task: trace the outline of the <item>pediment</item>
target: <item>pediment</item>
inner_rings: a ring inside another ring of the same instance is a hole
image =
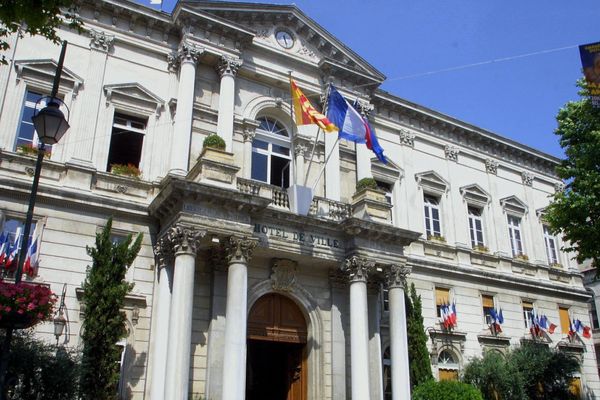
[[[372,157],[370,161],[371,161],[371,173],[375,179],[379,179],[384,181],[395,182],[404,177],[404,173],[403,169],[396,164],[392,162],[388,157],[387,164],[383,164],[377,157]]]
[[[459,189],[461,194],[467,203],[472,204],[483,206],[487,205],[492,197],[480,186],[476,184],[472,184],[470,185],[464,186]]]
[[[367,83],[377,86],[386,78],[383,74],[328,32],[294,5],[275,5],[243,3],[198,1],[193,3],[185,3],[186,7],[209,13],[256,32],[253,42],[306,61],[315,64],[325,72],[332,72],[337,77]],[[294,43],[288,50],[278,44],[274,34],[280,30],[284,30],[292,36]]]
[[[146,113],[153,112],[160,113],[165,101],[138,83],[122,83],[120,84],[115,84],[105,85],[103,89],[104,89],[107,104],[112,103],[128,108],[133,108]]]
[[[21,60],[15,61],[16,77],[17,81],[23,79],[32,84],[44,87],[51,89],[58,65],[57,61],[50,59],[43,59],[39,60]],[[76,97],[79,89],[83,83],[83,79],[68,68],[63,66],[59,91],[60,93],[66,89],[73,92]]]
[[[527,205],[516,196],[510,196],[504,198],[500,200],[500,204],[505,212],[514,214],[523,215],[527,213],[528,209]]]
[[[424,191],[436,194],[442,194],[446,193],[449,189],[450,185],[448,181],[447,181],[434,171],[428,171],[424,172],[415,174],[415,178],[419,186],[421,186]]]

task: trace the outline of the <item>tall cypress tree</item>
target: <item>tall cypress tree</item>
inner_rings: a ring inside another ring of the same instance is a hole
[[[140,233],[132,244],[131,234],[121,243],[113,243],[111,237],[112,217],[107,223],[102,232],[96,235],[95,248],[87,247],[87,252],[92,258],[92,266],[88,270],[86,279],[83,285],[83,304],[85,309],[82,338],[83,343],[82,366],[82,373],[80,381],[80,395],[85,400],[101,400],[116,399],[119,373],[120,348],[115,344],[126,335],[126,316],[123,310],[125,296],[133,289],[133,284],[125,281],[126,272],[136,257],[141,247],[142,236]]]
[[[405,294],[406,305],[407,325],[408,347],[410,377],[411,389],[418,385],[433,379],[429,354],[427,347],[427,336],[424,329],[422,309],[421,297],[417,295],[414,283],[411,283],[409,293]]]

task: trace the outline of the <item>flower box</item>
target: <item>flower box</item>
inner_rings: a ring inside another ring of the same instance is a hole
[[[48,286],[21,282],[17,284],[5,282],[0,279],[0,328],[26,329],[42,321],[50,319],[53,314],[54,306],[57,300],[55,295]]]
[[[138,179],[140,178],[142,173],[139,168],[132,164],[111,164],[110,168],[110,172],[113,174],[118,175],[132,177]]]
[[[37,147],[30,144],[23,144],[18,146],[17,147],[17,153],[29,156],[37,157],[39,152],[39,150]],[[49,150],[51,149],[47,148],[44,153],[44,158],[50,158],[51,154]]]

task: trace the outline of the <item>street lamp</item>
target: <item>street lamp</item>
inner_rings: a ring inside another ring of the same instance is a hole
[[[22,271],[29,245],[29,237],[33,216],[33,212],[36,199],[43,158],[45,153],[45,144],[56,144],[64,134],[69,127],[69,125],[59,107],[62,102],[57,96],[64,60],[67,42],[63,41],[60,55],[54,79],[52,91],[49,97],[48,105],[32,118],[36,130],[39,138],[39,149],[26,219],[24,228],[23,237],[16,270],[14,278],[15,285],[21,282]],[[5,383],[6,373],[8,369],[8,356],[13,333],[13,328],[7,328],[1,354],[0,363],[0,400],[5,399],[6,391]],[[58,316],[55,320],[55,334],[61,325],[60,331],[61,335],[66,322],[60,320],[61,314],[60,312]]]

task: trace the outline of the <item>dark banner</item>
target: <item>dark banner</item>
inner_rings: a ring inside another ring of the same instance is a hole
[[[590,89],[592,104],[596,107],[600,107],[600,42],[588,44],[579,46],[584,75]]]

